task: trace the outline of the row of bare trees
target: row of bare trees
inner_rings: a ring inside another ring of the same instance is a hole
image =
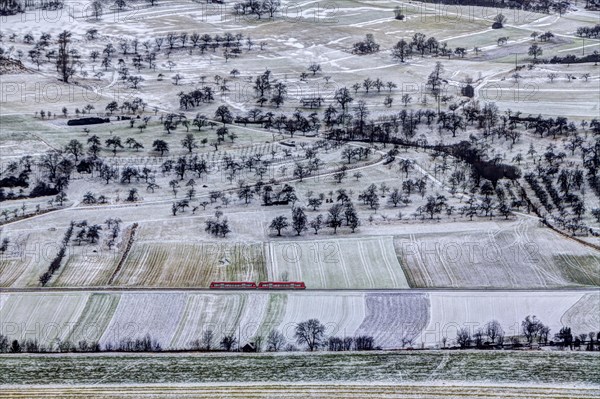
[[[495,320],[486,323],[483,328],[479,328],[473,331],[467,327],[459,328],[455,339],[456,345],[463,349],[471,348],[482,349],[500,348],[508,346],[515,348],[519,348],[524,346],[524,344],[530,346],[534,344],[556,346],[562,348],[579,349],[584,346],[589,351],[600,350],[600,332],[596,332],[582,333],[578,335],[574,335],[570,327],[566,326],[562,327],[559,332],[554,335],[554,340],[552,340],[550,328],[535,316],[528,315],[521,323],[520,332],[508,337],[499,322]],[[442,338],[442,346],[446,349],[447,342],[447,338]],[[505,342],[507,338],[510,338],[510,342]]]

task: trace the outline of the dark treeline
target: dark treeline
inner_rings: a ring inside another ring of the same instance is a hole
[[[465,6],[467,5],[485,7],[504,8],[518,9],[536,12],[548,13],[553,12],[562,13],[566,12],[570,5],[569,1],[559,0],[459,0],[423,0],[427,3],[438,3],[455,5],[459,4]],[[587,1],[587,4],[591,4],[593,1]]]
[[[5,16],[9,15],[13,15],[24,12],[25,8],[21,2],[17,0],[7,0],[2,2],[0,6],[0,15]]]
[[[49,347],[39,343],[36,339],[27,339],[20,341],[15,339],[11,341],[4,335],[0,334],[0,353],[43,353],[66,352],[100,352],[101,350],[97,342],[89,342],[85,340],[81,340],[76,345],[69,341],[62,341],[58,340],[55,345]]]
[[[180,99],[180,108],[187,110],[188,108],[197,107],[202,103],[211,103],[214,99],[214,91],[210,86],[206,86],[201,89],[195,89],[188,93],[181,92],[179,95]]]
[[[590,63],[593,62],[597,65],[600,60],[600,55],[596,50],[594,53],[579,57],[575,55],[570,54],[563,57],[555,56],[548,60],[537,60],[541,63],[562,64]]]
[[[208,352],[215,351],[230,352],[234,351],[255,352],[261,352],[296,351],[302,349],[309,351],[325,350],[336,351],[365,351],[378,349],[372,336],[364,335],[353,337],[348,336],[343,338],[334,336],[330,337],[325,336],[325,327],[318,319],[310,319],[296,325],[292,342],[277,330],[271,330],[266,337],[256,336],[252,342],[241,343],[234,334],[224,334],[218,342],[213,330],[207,330],[203,332],[200,338],[193,341],[185,348],[177,349],[177,351],[195,351]],[[158,341],[147,334],[139,338],[124,338],[115,344],[109,343],[103,346],[94,341],[80,340],[76,343],[66,340],[62,341],[57,339],[54,344],[48,346],[40,344],[36,339],[12,340],[0,333],[0,353],[45,353],[68,352],[159,352],[164,350]]]
[[[57,200],[61,203],[64,199],[61,195],[68,186],[70,181],[72,172],[75,166],[73,161],[57,152],[49,152],[41,157],[37,162],[30,156],[24,156],[18,161],[11,161],[4,170],[0,171],[0,201],[11,200],[23,198],[32,198],[53,195],[58,195]],[[33,167],[38,167],[44,177],[39,176],[29,193],[25,195],[25,189],[30,187],[30,177],[33,173]],[[13,192],[15,188],[19,188],[17,192]],[[4,189],[9,188],[8,194]]]
[[[281,5],[280,0],[246,0],[241,2],[237,2],[233,4],[233,14],[238,15],[253,16],[257,19],[273,19],[280,9]]]
[[[584,26],[577,28],[576,34],[581,37],[592,38],[596,38],[600,37],[600,24],[596,24],[596,25],[592,27],[590,26]]]
[[[496,160],[489,161],[484,160],[485,154],[480,149],[473,146],[471,142],[463,141],[457,144],[448,146],[438,145],[434,147],[436,151],[445,152],[464,161],[472,166],[475,175],[479,178],[483,178],[490,181],[495,189],[497,184],[498,180],[505,178],[511,180],[515,180],[521,177],[521,171],[517,166],[500,163]]]
[[[381,350],[371,335],[345,336],[325,336],[325,326],[315,318],[296,324],[293,337],[287,338],[278,330],[271,330],[266,337],[257,336],[248,342],[241,342],[234,333],[222,335],[220,340],[212,330],[205,330],[198,339],[191,341],[187,347],[175,349],[178,351],[223,352],[241,351],[246,352],[312,351],[360,351]],[[476,329],[465,327],[457,329],[455,337],[451,340],[447,337],[441,337],[440,349],[516,349],[546,346],[563,350],[568,349],[573,350],[600,351],[600,332],[592,332],[576,334],[569,326],[565,326],[552,336],[550,328],[535,316],[528,315],[521,323],[519,332],[515,335],[507,336],[500,323],[495,320],[491,320],[481,327]],[[45,353],[68,352],[158,352],[166,350],[148,334],[139,338],[123,338],[115,344],[110,343],[102,346],[96,341],[80,340],[76,343],[66,340],[57,340],[49,346],[42,345],[36,339],[16,340],[0,334],[0,353]],[[414,339],[406,338],[401,348],[412,348]]]
[[[447,347],[448,338],[443,336],[441,344],[443,349],[451,348],[470,349],[510,349],[531,348],[535,345],[540,346],[550,346],[564,349],[594,351],[600,351],[600,332],[592,332],[575,335],[570,327],[564,326],[552,337],[550,328],[535,316],[528,315],[521,323],[520,334],[508,337],[499,322],[495,320],[486,323],[483,327],[472,330],[466,327],[458,329],[454,341],[455,345]]]
[[[62,261],[66,254],[67,247],[72,236],[75,224],[72,221],[65,234],[61,243],[61,247],[53,259],[48,269],[39,279],[40,285],[44,286],[48,283],[54,273],[58,270],[60,266]]]
[[[47,10],[55,10],[62,9],[64,5],[64,0],[27,0],[23,1],[21,0],[3,0],[0,5],[0,15],[4,16],[13,15],[26,12],[28,10],[40,9]]]

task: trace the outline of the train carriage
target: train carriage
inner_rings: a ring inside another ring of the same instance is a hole
[[[273,282],[270,281],[266,282],[260,282],[257,289],[306,289],[305,282],[279,282],[275,281]]]
[[[257,287],[256,283],[252,282],[211,282],[210,287],[210,289],[256,289]]]

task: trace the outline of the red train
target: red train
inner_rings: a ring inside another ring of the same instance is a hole
[[[261,282],[257,285],[256,283],[252,282],[211,282],[210,289],[229,289],[233,290],[242,289],[271,289],[275,290],[290,289],[306,289],[306,286],[304,282],[272,282]]]
[[[306,289],[305,283],[303,282],[260,282],[258,285],[258,289]]]
[[[256,289],[257,287],[256,283],[252,282],[211,282],[210,287],[210,289]]]

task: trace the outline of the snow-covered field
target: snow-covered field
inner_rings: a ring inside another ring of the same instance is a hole
[[[330,239],[315,241],[272,241],[269,246],[270,259],[269,266],[269,278],[276,281],[286,274],[290,281],[303,281],[311,288],[354,288],[358,289],[381,288],[409,288],[401,266],[398,262],[391,237],[382,237],[378,238]]]
[[[239,334],[242,328],[246,330],[246,325],[241,325],[240,315],[244,312],[251,312],[255,314],[249,320],[245,320],[249,327],[253,327],[260,321],[264,306],[261,302],[265,297],[251,298],[244,294],[233,294],[231,295],[188,295],[186,303],[185,311],[177,328],[173,328],[175,332],[171,346],[175,348],[189,348],[192,342],[201,339],[203,332],[212,331],[217,337],[225,335]]]
[[[295,327],[299,320],[306,320],[314,318],[319,320],[326,326],[326,334],[330,336],[354,336],[365,317],[366,309],[365,298],[363,294],[343,294],[341,295],[336,293],[315,295],[311,293],[289,294],[282,320],[276,328],[280,329],[288,341],[293,341],[295,331]],[[377,327],[372,326],[372,331]]]
[[[368,335],[372,334],[376,342],[388,342],[390,347],[410,347],[415,343],[417,337],[428,323],[431,311],[431,306],[429,296],[423,293],[409,294],[411,293],[389,294],[368,293],[365,299],[366,315],[357,333]]]
[[[430,307],[431,311],[429,322],[422,332],[420,341],[429,344],[439,343],[444,336],[451,341],[456,337],[457,329],[467,326],[472,334],[479,328],[483,328],[488,321],[497,320],[502,326],[507,336],[519,335],[521,331],[521,323],[525,315],[535,315],[541,320],[555,333],[565,326],[563,317],[582,297],[581,293],[574,295],[568,292],[560,291],[556,292],[458,292],[433,292],[429,294]],[[595,331],[599,325],[596,321],[596,327],[585,318],[569,319],[578,327],[572,327],[578,331]],[[598,304],[599,294],[591,294],[596,302],[581,307],[591,314],[596,314],[600,308]]]
[[[90,286],[106,285],[109,280],[118,263],[118,253],[101,254],[97,255],[93,253],[81,254],[72,254],[65,263],[57,275],[53,285],[57,287]],[[80,272],[85,269],[85,273]]]
[[[81,340],[85,340],[89,342],[99,342],[107,330],[117,309],[121,296],[102,293],[92,293],[86,302],[85,307],[75,325],[71,330],[67,339],[72,342],[78,342]]]
[[[589,294],[583,296],[579,301],[566,311],[561,319],[561,324],[566,325],[576,324],[581,326],[582,331],[594,331],[595,328],[600,325],[600,296],[595,294]]]
[[[438,223],[420,223],[400,224],[392,220],[379,224],[365,224],[357,236],[306,233],[297,240],[291,240],[292,235],[280,238],[271,235],[261,227],[268,223],[270,215],[265,212],[253,212],[243,207],[238,210],[231,209],[230,218],[236,229],[230,241],[209,241],[198,226],[203,216],[184,218],[141,221],[139,232],[124,262],[117,272],[116,265],[123,256],[122,246],[111,251],[99,246],[70,245],[66,258],[49,287],[105,287],[113,275],[112,286],[188,288],[207,288],[212,281],[227,280],[239,281],[294,280],[304,281],[309,289],[333,288],[348,289],[439,288],[539,288],[597,286],[600,282],[600,254],[592,249],[540,226],[535,219],[523,217],[512,220],[447,223],[442,233]],[[22,244],[0,261],[0,285],[16,288],[36,286],[38,278],[50,262],[57,247],[56,238],[44,238],[44,233],[34,226],[43,220],[52,224],[60,215],[47,214],[28,222],[22,222],[16,236]],[[134,209],[115,207],[110,212],[130,223],[150,212],[144,206]],[[80,219],[92,215],[94,211],[81,209],[65,211]],[[60,229],[54,235],[59,238],[64,230]],[[270,214],[282,214],[281,209]]]
[[[395,236],[394,243],[398,256],[402,261],[409,281],[412,287],[467,287],[528,288],[536,287],[545,288],[587,285],[596,287],[600,282],[600,254],[595,250],[587,248],[576,242],[562,238],[556,233],[540,227],[535,220],[524,219],[516,223],[508,224],[488,225],[486,229],[474,229],[468,226],[448,226],[448,232],[416,232],[409,234]]]
[[[119,340],[128,337],[133,339],[142,338],[149,335],[163,347],[169,347],[175,331],[173,327],[179,324],[185,304],[186,296],[182,294],[162,294],[128,293],[122,294],[118,305],[100,341],[100,345],[104,346],[109,343],[118,344]]]
[[[134,245],[122,268],[115,277],[113,284],[127,286],[199,287],[208,287],[211,281],[257,281],[263,279],[266,273],[262,251],[262,245],[249,243],[243,247],[233,245],[229,246],[218,243],[183,244],[175,242],[170,243],[142,242]]]
[[[6,298],[3,305],[0,309],[0,319],[2,334],[13,339],[26,340],[36,340],[42,345],[53,348],[58,342],[67,338],[75,324],[80,318],[90,295],[91,294],[59,294],[37,295],[11,295]]]
[[[289,343],[294,343],[295,324],[313,318],[320,320],[326,327],[326,336],[346,336],[369,335],[374,337],[377,346],[389,349],[424,345],[428,347],[439,345],[445,336],[449,345],[453,342],[458,328],[467,327],[473,332],[493,319],[499,321],[507,335],[520,334],[520,322],[528,315],[535,315],[556,333],[563,326],[569,326],[579,334],[599,330],[600,293],[587,291],[532,292],[486,291],[479,292],[441,291],[412,293],[406,292],[377,292],[341,291],[329,293],[307,291],[284,293],[232,293],[142,292],[120,293],[13,293],[0,295],[0,316],[2,333],[12,339],[35,338],[47,345],[57,338],[77,343],[81,340],[99,341],[102,346],[109,344],[116,345],[124,338],[137,339],[148,335],[165,349],[186,349],[207,330],[213,331],[216,345],[224,335],[234,334],[242,343],[251,342],[259,335],[264,338],[273,328],[282,332]]]

